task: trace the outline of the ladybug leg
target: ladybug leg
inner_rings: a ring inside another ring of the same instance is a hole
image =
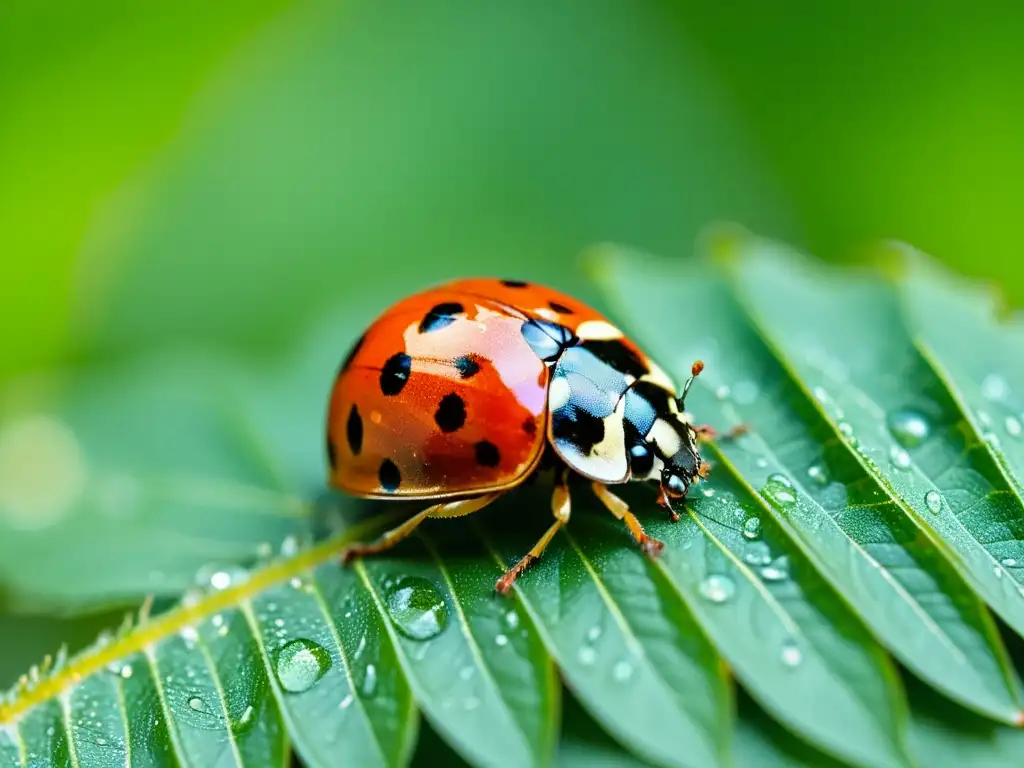
[[[647,535],[638,519],[629,509],[628,504],[608,490],[607,486],[595,481],[592,485],[595,495],[614,516],[624,522],[635,540],[646,554],[653,556],[659,554],[665,545],[659,540]]]
[[[379,553],[388,550],[407,537],[428,517],[457,517],[477,511],[496,500],[502,494],[487,494],[481,496],[437,504],[423,510],[399,525],[385,532],[374,542],[350,545],[342,552],[342,562],[347,563],[355,558]]]
[[[531,550],[512,567],[508,569],[496,583],[495,588],[498,593],[506,595],[518,577],[526,568],[539,558],[546,547],[558,531],[569,522],[571,509],[569,488],[565,480],[564,470],[559,471],[552,497],[552,511],[556,519],[553,523]]]

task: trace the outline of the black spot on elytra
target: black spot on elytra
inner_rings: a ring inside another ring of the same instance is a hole
[[[486,467],[496,467],[500,460],[500,454],[498,448],[491,442],[485,440],[477,442],[474,446],[475,454],[477,463]]]
[[[528,435],[532,437],[536,435],[537,431],[537,425],[535,419],[532,417],[527,417],[524,421],[522,427],[523,431]]]
[[[548,304],[550,308],[556,312],[563,314],[573,314],[573,310],[570,308],[564,305],[554,301],[549,301]]]
[[[382,489],[388,492],[394,492],[399,486],[401,482],[401,476],[397,465],[389,459],[385,459],[381,464],[379,468],[378,475],[379,482]]]
[[[442,432],[449,433],[457,431],[465,424],[466,418],[465,403],[459,395],[452,393],[442,398],[434,416],[435,422]]]
[[[600,418],[581,410],[568,407],[559,410],[552,414],[552,435],[555,439],[568,442],[574,446],[584,455],[590,455],[594,447],[604,439],[605,433],[604,421]]]
[[[436,331],[444,328],[451,324],[455,321],[455,315],[465,312],[463,305],[455,302],[447,302],[436,305],[429,310],[422,320],[418,329],[420,333],[427,333]]]
[[[620,372],[638,378],[648,373],[649,369],[638,354],[624,343],[622,339],[613,339],[609,340],[591,340],[585,341],[583,346],[596,357]]]
[[[346,356],[339,371],[343,372],[349,368],[353,360],[360,350],[364,343],[366,338],[366,334],[363,334],[354,344]]]
[[[329,465],[332,470],[336,468],[336,452],[334,443],[328,434],[326,442],[326,449]]]
[[[355,404],[352,405],[346,426],[346,436],[349,448],[354,456],[359,455],[362,446],[363,436],[363,422]]]
[[[500,280],[501,284],[507,287],[514,288],[524,288],[528,287],[528,283],[522,281],[512,280]]]
[[[459,374],[462,379],[469,379],[481,370],[479,363],[470,355],[464,355],[455,359],[453,363]]]
[[[404,387],[409,378],[411,366],[411,357],[403,352],[395,354],[386,361],[380,372],[380,387],[383,394],[389,396],[397,395]]]

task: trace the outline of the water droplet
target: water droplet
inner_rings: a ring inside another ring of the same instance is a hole
[[[96,738],[95,743],[99,746],[104,746],[107,744],[107,740],[102,737],[98,737],[100,738]]]
[[[420,577],[403,577],[388,591],[386,599],[389,616],[401,633],[414,640],[428,640],[438,635],[444,630],[447,620],[447,604],[432,582]]]
[[[250,574],[243,568],[233,565],[209,564],[200,568],[196,573],[194,581],[197,586],[222,590],[245,582]]]
[[[193,696],[188,699],[188,706],[193,710],[199,712],[204,712],[206,708],[204,701],[200,697],[196,696]]]
[[[796,493],[792,483],[785,475],[774,473],[768,476],[767,482],[761,491],[761,495],[775,507],[782,510],[792,507],[796,502]]]
[[[365,671],[365,676],[363,681],[362,690],[364,696],[371,697],[375,693],[377,684],[377,673],[375,665],[371,664],[368,664]]]
[[[519,625],[519,618],[518,614],[514,609],[510,609],[504,616],[506,625],[509,629],[516,629]]]
[[[715,494],[715,490],[712,488],[704,488],[701,493],[707,498],[712,498]]]
[[[816,484],[820,486],[824,486],[828,484],[829,480],[829,476],[827,468],[823,463],[815,463],[809,467],[807,473],[809,478]]]
[[[329,652],[318,644],[310,640],[300,638],[287,643],[277,652],[276,673],[283,688],[289,693],[300,693],[310,689],[331,667],[332,661]]]
[[[1019,563],[1018,559],[1012,558],[1005,558],[1000,561],[1002,566],[1009,568],[1017,567]]]
[[[467,666],[460,670],[459,676],[463,681],[469,680],[475,673],[475,669],[471,666]]]
[[[772,561],[760,570],[760,576],[764,581],[773,582],[778,582],[787,579],[789,575],[789,564],[788,557],[784,555]]]
[[[799,648],[793,640],[788,640],[783,643],[781,651],[781,659],[784,665],[788,667],[795,667],[801,663],[802,659],[802,653]]]
[[[820,386],[815,386],[813,389],[813,394],[819,401],[824,403],[829,401],[830,399],[828,392],[824,388]]]
[[[279,552],[282,557],[293,557],[299,552],[299,542],[297,537],[293,535],[289,535],[284,538],[279,548]]]
[[[727,576],[718,574],[713,574],[706,577],[701,583],[699,589],[702,596],[706,599],[713,603],[720,604],[724,603],[731,598],[735,591],[735,584],[732,579]]]
[[[1019,419],[1011,414],[1005,417],[1005,430],[1010,437],[1019,438],[1024,434],[1024,427]]]
[[[901,409],[888,414],[887,423],[890,432],[899,444],[905,448],[911,449],[920,445],[929,437],[931,427],[925,416],[918,411],[910,409]]]
[[[854,432],[852,425],[848,422],[843,421],[838,424],[838,429],[841,435],[847,438],[851,438],[853,436]]]
[[[471,711],[477,709],[481,703],[479,699],[475,697],[470,697],[465,700],[464,705],[465,709]]]
[[[937,491],[933,490],[926,493],[925,498],[925,502],[926,506],[930,512],[937,514],[942,511],[943,503],[942,496]]]
[[[348,708],[354,702],[354,696],[351,692],[345,696],[339,704],[339,708],[343,710]]]
[[[239,720],[239,724],[243,726],[250,724],[253,719],[254,713],[254,709],[252,705],[248,705],[242,714]]]
[[[715,389],[715,393],[716,397],[720,400],[724,400],[728,398],[730,394],[730,388],[726,385],[721,385]]]
[[[1000,401],[1005,400],[1009,393],[1009,387],[1006,380],[1000,375],[992,373],[986,376],[981,385],[981,391],[983,396],[990,401]]]
[[[495,638],[495,644],[500,647],[503,647],[507,645],[509,641],[507,636],[503,634],[498,634]]]
[[[628,661],[623,660],[616,663],[612,672],[614,679],[619,682],[625,682],[629,680],[633,673],[633,665]]]
[[[603,631],[601,625],[594,625],[588,630],[587,637],[588,641],[593,642],[597,640],[601,635]]]
[[[597,659],[597,652],[593,647],[587,646],[580,647],[578,654],[578,659],[582,665],[593,665]]]
[[[749,540],[755,540],[760,536],[761,530],[761,523],[760,519],[756,517],[749,518],[751,519],[746,520],[743,526],[743,536]]]
[[[890,459],[894,468],[901,470],[907,470],[911,465],[911,459],[909,453],[904,449],[898,446],[893,446],[890,452]]]
[[[996,579],[1001,579],[1003,575],[1003,569],[997,565],[993,569]]]

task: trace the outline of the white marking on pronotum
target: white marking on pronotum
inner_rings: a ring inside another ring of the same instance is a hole
[[[675,428],[665,419],[658,418],[652,427],[646,438],[648,442],[654,441],[659,448],[659,452],[666,456],[672,456],[680,450],[682,443],[679,435]]]
[[[646,363],[649,369],[648,373],[642,376],[641,380],[648,381],[670,392],[675,395],[677,391],[676,385],[664,370],[652,360],[646,359]]]
[[[587,340],[609,340],[618,339],[623,337],[622,331],[604,320],[589,320],[580,324],[576,330],[576,334],[580,339]]]
[[[536,313],[546,320],[553,322],[557,322],[560,318],[559,314],[553,310],[548,308],[536,308]]]
[[[569,383],[565,376],[556,374],[550,382],[548,400],[550,411],[554,412],[564,407],[568,402],[571,395],[571,391]]]

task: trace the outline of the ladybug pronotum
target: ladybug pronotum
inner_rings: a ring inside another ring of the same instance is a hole
[[[349,546],[342,559],[382,552],[400,541],[427,517],[458,517],[481,509],[528,479],[547,457],[556,468],[552,507],[555,521],[532,549],[497,581],[496,589],[503,594],[570,519],[569,472],[588,478],[599,501],[626,526],[638,545],[651,556],[661,551],[663,543],[647,535],[626,504],[607,487],[632,481],[658,482],[660,503],[677,520],[670,501],[685,497],[691,485],[711,468],[699,456],[698,443],[714,434],[710,427],[693,426],[684,406],[686,392],[704,365],[697,361],[681,394],[666,373],[598,312],[557,291],[518,281],[480,278],[457,281],[408,297],[384,312],[355,344],[342,365],[331,395],[327,425],[327,444],[331,485],[354,496],[379,499],[422,499],[436,502],[380,537],[376,542]]]

